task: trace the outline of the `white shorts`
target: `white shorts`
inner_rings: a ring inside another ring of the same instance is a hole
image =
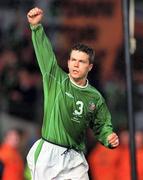
[[[66,148],[44,141],[43,145],[37,160],[36,163],[34,157],[35,151],[37,147],[41,140],[37,140],[30,150],[27,156],[27,160],[29,168],[31,171],[32,180],[89,180],[88,173],[88,165],[83,153],[81,152],[76,152],[75,150],[71,149],[67,151],[67,148]]]

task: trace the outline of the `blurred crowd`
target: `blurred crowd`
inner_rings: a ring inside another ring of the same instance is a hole
[[[1,105],[1,109],[6,111],[11,114],[19,116],[26,119],[31,119],[32,121],[35,117],[34,107],[36,103],[37,93],[40,81],[39,82],[40,78],[38,70],[37,65],[34,60],[34,56],[31,43],[30,42],[29,32],[25,32],[29,28],[26,26],[22,29],[23,33],[19,30],[22,34],[21,36],[18,36],[17,28],[19,28],[19,25],[15,26],[17,27],[13,27],[13,32],[17,35],[12,34],[13,37],[11,37],[11,31],[8,36],[9,37],[11,38],[7,41],[4,41],[4,39],[2,35],[3,40],[1,44],[0,53],[0,92],[1,103],[6,103]],[[10,31],[11,27],[6,31]]]
[[[89,163],[90,169],[89,173],[90,173],[91,180],[131,180],[130,152],[129,143],[129,132],[126,130],[121,130],[119,134],[120,142],[120,146],[117,148],[113,150],[105,148],[104,146],[100,144],[96,144],[89,153],[87,157]],[[136,154],[137,168],[137,172],[138,180],[142,180],[143,172],[143,166],[142,162],[143,158],[143,132],[141,131],[137,131],[135,135],[136,147]]]
[[[1,141],[0,152],[0,179],[5,180],[30,180],[28,169],[26,165],[26,155],[31,146],[40,136],[40,129],[42,118],[42,106],[41,77],[31,42],[31,33],[28,24],[27,25],[25,12],[30,9],[31,6],[34,6],[34,1],[19,1],[19,5],[16,1],[8,1],[13,8],[13,9],[7,7],[3,1],[1,3],[3,18],[0,14],[0,20],[2,25],[0,28],[0,105],[0,137]],[[100,56],[104,57],[107,52],[101,52],[97,58],[97,62],[95,67],[89,75],[89,80],[91,84],[101,91],[106,99],[112,115],[113,123],[115,130],[120,134],[120,144],[119,148],[112,150],[107,149],[95,142],[93,143],[90,139],[87,148],[87,157],[90,167],[89,173],[92,180],[131,180],[130,176],[129,137],[127,117],[126,88],[125,68],[124,59],[124,47],[121,47],[116,55],[114,68],[113,72],[110,72],[111,76],[105,81],[101,81],[100,76],[101,75],[100,68],[101,61]],[[143,98],[143,75],[142,52],[143,38],[138,37],[139,41],[138,48],[133,58],[137,60],[134,61],[133,74],[133,91],[136,131],[136,147],[137,169],[139,180],[141,180],[143,172],[142,158],[143,156],[143,106],[142,102]],[[56,1],[49,0],[49,3],[53,2],[51,7],[53,10],[55,24],[49,19],[48,27],[50,36],[55,34],[54,29],[57,34],[57,22],[55,18],[57,11],[59,13],[57,3],[61,1]],[[62,51],[60,43],[56,43],[55,39],[61,40],[64,48],[68,45],[57,35],[51,39],[51,40],[58,57],[61,59],[65,58],[66,52],[61,53]],[[17,119],[17,128],[7,129],[1,123],[3,113],[8,115],[9,119],[8,121],[4,118],[3,122],[10,126],[14,124],[11,118]],[[31,136],[30,131],[27,131],[29,124],[23,124],[26,122],[33,126],[38,125],[34,130],[34,135]],[[36,1],[40,6],[48,9],[46,2]],[[58,30],[63,32],[64,29],[67,34],[71,33],[68,28],[59,28]],[[60,62],[65,70],[66,68],[65,61]],[[84,36],[88,36],[91,32],[87,31]],[[19,123],[22,128],[19,129]],[[43,23],[46,28],[47,24]],[[92,138],[90,135],[88,139]],[[56,7],[54,12],[55,5]]]

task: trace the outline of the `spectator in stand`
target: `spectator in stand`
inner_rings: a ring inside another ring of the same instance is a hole
[[[118,175],[116,179],[117,180],[131,180],[131,167],[130,158],[129,141],[129,135],[128,131],[124,131],[120,133],[120,146],[119,148],[120,152],[120,156],[119,165],[117,169]],[[142,165],[143,159],[143,132],[141,131],[137,131],[135,135],[136,145],[136,154],[137,166],[137,170],[138,180],[142,180],[143,176],[143,163]]]
[[[34,76],[34,74],[30,72],[30,71],[25,68],[23,68],[19,70],[18,77],[18,85],[14,88],[13,89],[10,93],[9,98],[9,112],[13,115],[14,115],[18,116],[27,120],[31,120],[35,119],[35,105],[37,93],[37,91]],[[29,107],[31,108],[26,108]]]
[[[10,49],[6,49],[4,50],[3,51],[1,55],[1,59],[2,63],[1,64],[2,68],[1,66],[0,81],[0,86],[2,87],[0,87],[3,94],[4,96],[5,94],[7,98],[8,93],[17,85],[17,79],[18,63],[18,58],[16,53]]]
[[[2,143],[0,147],[0,158],[2,170],[1,171],[1,179],[4,180],[23,180],[24,172],[24,163],[21,155],[19,149],[20,143],[23,133],[20,129],[13,128],[13,129],[8,130],[3,139]]]
[[[122,130],[119,137],[120,139],[120,146],[113,151],[109,149],[106,148],[100,144],[97,144],[93,150],[89,153],[88,158],[88,163],[89,161],[91,179],[94,180],[131,180],[131,168],[129,144],[129,132],[126,130]],[[142,180],[143,174],[143,164],[142,166],[143,158],[143,132],[141,131],[137,131],[135,135],[136,145],[136,154],[137,166],[137,170],[138,180]]]
[[[118,175],[117,179],[119,180],[123,179],[121,180],[131,180],[130,171],[130,166],[131,162],[130,162],[129,141],[129,132],[126,130],[124,130],[120,132],[120,157],[118,169]]]
[[[143,132],[141,131],[137,131],[136,134],[135,139],[136,137],[136,145],[137,157],[136,155],[137,159],[137,166],[138,176],[138,180],[142,180],[143,178]]]
[[[93,149],[92,149],[87,158],[88,159],[89,167],[90,170],[89,173],[92,180],[116,180],[116,171],[118,163],[120,157],[119,156],[119,149],[117,148],[113,150],[106,148],[102,145],[98,143],[97,143]]]

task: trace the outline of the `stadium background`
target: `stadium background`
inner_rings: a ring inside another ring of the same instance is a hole
[[[46,29],[46,32],[50,38],[57,56],[59,63],[66,72],[67,70],[66,60],[68,59],[69,49],[73,43],[80,42],[88,43],[90,45],[96,50],[96,56],[95,67],[89,75],[89,79],[90,83],[102,92],[107,102],[112,115],[114,128],[118,131],[128,129],[126,90],[125,59],[123,28],[123,9],[121,0],[66,0],[6,0],[0,2],[0,74],[0,138],[8,128],[17,126],[23,129],[25,134],[22,143],[22,154],[24,161],[28,150],[34,141],[39,137],[42,120],[42,100],[43,102],[41,78],[37,64],[31,41],[29,26],[27,22],[26,15],[29,9],[36,6],[41,7],[44,11],[45,15],[43,23]],[[135,26],[136,50],[131,59],[133,67],[133,96],[136,131],[143,131],[143,56],[142,48],[143,44],[143,2],[140,0],[135,0]],[[91,132],[88,132],[87,152],[90,152],[94,146],[95,141]]]

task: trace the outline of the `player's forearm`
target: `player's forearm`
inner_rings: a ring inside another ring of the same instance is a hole
[[[108,135],[112,134],[113,133],[113,129],[111,121],[111,115],[105,102],[104,98],[101,96],[99,99],[98,103],[97,104],[96,119],[95,118],[94,128],[93,128],[96,138],[103,144],[105,145],[103,146],[110,147],[109,144],[109,143],[107,139]]]
[[[31,26],[32,32],[32,40],[34,47],[34,48],[40,69],[43,75],[47,72],[48,73],[54,64],[57,63],[55,57],[51,44],[45,33],[43,29],[43,26],[40,24],[36,24],[38,25]]]

